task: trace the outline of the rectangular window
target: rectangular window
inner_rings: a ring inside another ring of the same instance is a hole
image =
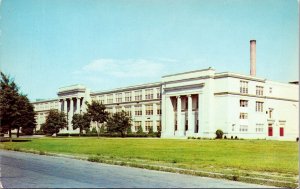
[[[142,100],[142,90],[139,90],[134,92],[135,96],[135,101],[139,101]]]
[[[161,105],[159,104],[157,104],[157,115],[161,115]]]
[[[248,119],[248,113],[240,113],[240,119]]]
[[[248,107],[248,100],[240,100],[240,107]]]
[[[272,93],[272,87],[269,87],[269,93]]]
[[[240,125],[240,132],[247,132],[248,130],[248,125]]]
[[[248,82],[246,81],[240,81],[240,93],[248,94]]]
[[[263,102],[260,102],[256,101],[256,112],[263,112]]]
[[[256,132],[258,133],[262,133],[264,130],[264,124],[261,123],[257,123],[256,126]]]
[[[156,92],[157,96],[157,99],[160,99],[161,97],[161,92],[160,88],[156,88],[157,94]]]
[[[109,95],[107,95],[107,102],[108,104],[113,103],[113,95],[111,94]]]
[[[153,122],[151,121],[146,121],[145,124],[145,131],[148,131],[146,132],[150,131],[150,128],[154,129],[153,128]]]
[[[268,129],[268,136],[273,136],[273,129],[272,124],[269,124]]]
[[[125,95],[125,102],[130,102],[131,100],[132,93],[130,92],[126,92]]]
[[[161,121],[157,121],[157,131],[161,131]]]
[[[99,102],[103,104],[105,103],[104,98],[105,100],[104,95],[100,95],[99,98]]]
[[[117,93],[116,96],[116,103],[121,103],[122,101],[122,93]]]
[[[141,128],[142,122],[141,121],[136,121],[134,122],[135,132],[139,131],[138,130],[140,126]]]
[[[263,96],[263,86],[256,86],[256,95],[261,96]]]
[[[122,108],[123,107],[119,106],[117,107],[116,108],[116,113],[118,113],[122,112]]]
[[[131,116],[131,107],[129,106],[125,106],[125,111],[127,116]]]
[[[153,99],[153,89],[146,89],[145,91],[146,95],[145,93],[145,99],[148,100]]]
[[[135,105],[135,115],[138,116],[142,115],[142,106],[141,105],[137,105],[136,107]]]
[[[153,115],[153,105],[151,104],[147,104],[146,107],[146,115]]]

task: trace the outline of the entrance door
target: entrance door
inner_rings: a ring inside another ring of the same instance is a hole
[[[284,136],[284,128],[282,127],[280,127],[280,136]]]
[[[273,129],[272,124],[269,124],[268,131],[268,136],[273,136]]]

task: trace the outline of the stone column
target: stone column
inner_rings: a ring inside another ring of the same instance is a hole
[[[179,96],[177,96],[177,125],[178,135],[181,136],[183,135],[184,129],[184,125],[181,125],[181,97]]]
[[[67,99],[65,99],[63,100],[64,108],[64,113],[67,114]]]
[[[195,127],[193,123],[192,110],[192,95],[188,95],[188,129],[189,133],[195,133]]]
[[[59,99],[58,104],[58,110],[61,111],[62,111],[61,108],[62,110],[61,105],[62,107],[61,99]]]
[[[198,97],[198,118],[197,116],[198,122],[198,128],[197,133],[199,133],[200,129],[201,131],[200,126],[201,121],[200,118],[201,118],[200,113],[202,113],[201,109],[203,108],[199,106],[201,105],[200,101],[201,103],[201,95],[199,92]]]
[[[76,98],[76,113],[79,114],[80,112],[80,98]]]
[[[74,103],[72,98],[70,98],[70,104],[69,119],[69,130],[72,130],[72,126],[71,122],[73,117],[74,109]]]

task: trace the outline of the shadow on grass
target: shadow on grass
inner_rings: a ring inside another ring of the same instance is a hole
[[[26,139],[13,139],[12,142],[29,142],[32,140]],[[8,138],[2,138],[1,137],[0,142],[10,142],[10,139]]]

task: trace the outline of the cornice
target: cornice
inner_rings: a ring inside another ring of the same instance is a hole
[[[298,102],[300,101],[292,99],[284,98],[275,97],[267,96],[261,96],[249,94],[245,94],[232,92],[221,92],[217,93],[214,93],[215,96],[226,95],[233,95],[242,96],[253,97],[265,99],[283,100],[286,101]]]

